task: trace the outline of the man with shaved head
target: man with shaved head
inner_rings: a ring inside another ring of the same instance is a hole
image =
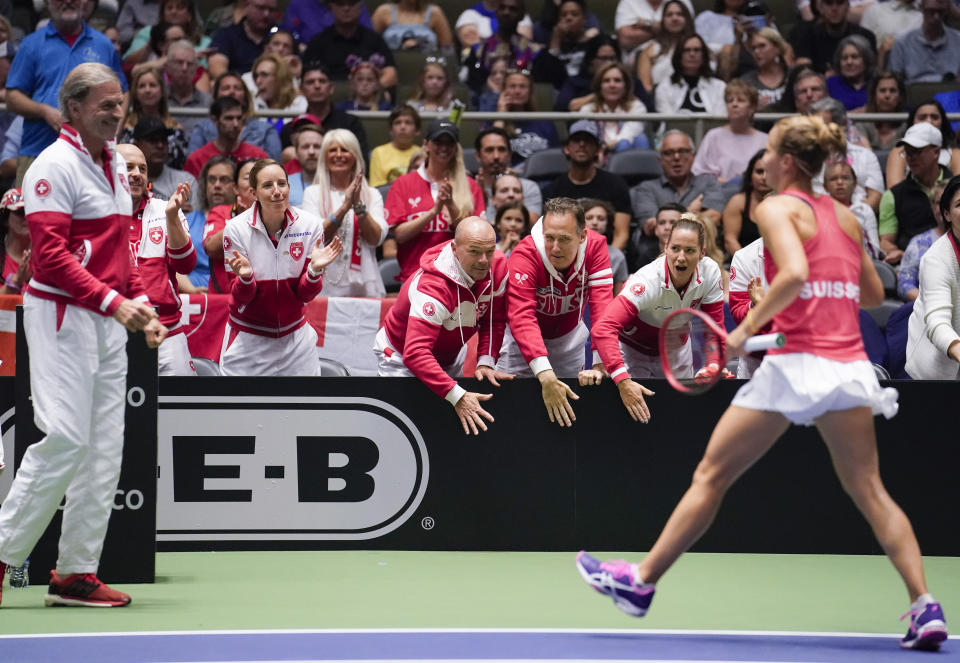
[[[483,419],[492,422],[494,418],[479,404],[493,395],[468,392],[456,383],[455,378],[461,377],[468,342],[474,334],[478,334],[478,359],[475,377],[499,386],[499,380],[511,379],[513,375],[495,370],[506,323],[506,293],[507,268],[505,255],[496,250],[496,233],[485,219],[476,216],[466,218],[457,225],[454,239],[432,247],[421,257],[419,269],[404,283],[396,303],[390,311],[377,335],[374,351],[378,358],[380,376],[416,376],[432,391],[452,404],[466,434],[488,430]]]
[[[131,219],[129,238],[131,253],[145,289],[153,305],[157,307],[160,321],[168,328],[168,335],[158,349],[158,371],[160,375],[196,376],[181,323],[181,301],[178,295],[177,273],[188,275],[196,265],[197,253],[191,241],[187,222],[180,208],[190,200],[191,188],[188,182],[180,183],[169,202],[153,196],[149,188],[148,168],[145,155],[136,145],[118,144],[117,151],[125,160],[133,211]]]

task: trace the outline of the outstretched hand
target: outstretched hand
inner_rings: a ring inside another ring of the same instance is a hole
[[[500,386],[499,380],[514,380],[515,374],[501,372],[490,366],[477,366],[475,373],[475,378],[480,381],[487,379],[496,387]]]
[[[480,430],[487,432],[487,427],[483,420],[494,423],[494,417],[481,406],[480,401],[486,401],[491,399],[494,395],[471,392],[466,392],[458,401],[454,407],[466,435],[478,435]]]
[[[547,410],[550,421],[558,423],[562,427],[570,427],[576,419],[572,406],[568,399],[578,400],[579,396],[566,384],[558,379],[552,369],[538,374],[541,384],[543,402]],[[549,374],[544,377],[544,373]]]
[[[622,381],[617,385],[621,398],[628,412],[634,421],[638,421],[642,423],[648,423],[650,419],[650,414],[649,409],[645,401],[644,396],[651,396],[656,393],[629,378]]]
[[[327,244],[323,245],[318,241],[315,245],[312,252],[310,265],[313,272],[319,272],[335,260],[340,254],[343,248],[340,238],[335,235],[332,240]]]
[[[247,281],[253,276],[253,270],[247,258],[236,251],[233,251],[233,256],[227,260],[228,263],[235,275],[241,279]]]

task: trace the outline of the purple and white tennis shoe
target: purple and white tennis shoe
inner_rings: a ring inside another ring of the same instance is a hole
[[[921,607],[911,606],[910,610],[902,616],[900,620],[910,617],[910,624],[907,634],[900,640],[901,648],[934,651],[939,649],[941,643],[948,637],[945,619],[939,602],[930,601]]]
[[[611,597],[618,608],[627,614],[636,617],[642,617],[647,613],[655,592],[655,586],[651,584],[635,584],[636,566],[623,560],[601,562],[584,551],[580,551],[576,558],[576,566],[584,580],[598,592]]]

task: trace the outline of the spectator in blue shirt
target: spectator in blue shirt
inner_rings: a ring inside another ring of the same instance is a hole
[[[334,18],[326,0],[291,0],[280,25],[281,29],[287,30],[295,35],[300,43],[308,43],[315,36],[334,23]],[[367,28],[373,29],[370,12],[363,5],[359,18],[359,24]]]
[[[46,147],[55,141],[64,120],[57,106],[57,95],[66,76],[77,65],[87,62],[97,62],[111,67],[117,75],[126,93],[127,85],[119,56],[108,38],[85,23],[81,12],[85,3],[81,0],[47,0],[51,18],[46,27],[25,37],[12,64],[6,83],[8,109],[25,117],[17,174],[17,184],[22,181],[23,174],[36,156]]]
[[[923,16],[921,28],[897,37],[889,57],[888,68],[893,71],[902,74],[907,85],[918,82],[937,82],[954,79],[960,72],[960,32],[944,25],[945,19],[949,4],[946,0],[922,0],[921,9]]]

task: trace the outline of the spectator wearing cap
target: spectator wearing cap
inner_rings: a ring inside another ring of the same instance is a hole
[[[324,131],[337,128],[348,129],[357,136],[362,151],[366,155],[368,150],[365,131],[358,117],[334,108],[332,101],[335,86],[326,67],[319,63],[307,60],[303,70],[300,89],[307,101],[307,111],[284,126],[280,134],[283,148],[288,148],[291,144],[291,136],[297,127],[304,124],[313,124],[321,127]]]
[[[216,78],[213,83],[212,96],[214,100],[224,97],[232,97],[240,102],[245,122],[240,138],[241,141],[257,146],[268,154],[270,158],[280,161],[282,151],[281,140],[273,126],[265,121],[253,116],[253,99],[250,91],[239,74],[228,72]],[[210,117],[205,117],[197,124],[190,137],[188,152],[192,153],[217,138],[217,127]]]
[[[880,202],[878,229],[881,247],[886,254],[886,262],[898,264],[911,238],[927,230],[936,227],[937,223],[931,208],[931,201],[937,183],[951,177],[950,171],[938,162],[942,141],[941,131],[928,122],[920,122],[910,127],[896,146],[903,147],[909,171],[903,181],[884,192]]]
[[[291,0],[282,20],[280,27],[293,33],[301,43],[309,43],[315,36],[334,23],[334,18],[328,0]],[[361,26],[372,29],[372,18],[365,5],[361,5],[360,14],[358,20]]]
[[[266,152],[255,146],[240,140],[240,136],[244,126],[242,105],[232,97],[222,97],[213,102],[210,112],[211,117],[217,128],[218,134],[216,139],[208,143],[190,155],[185,164],[185,170],[196,178],[199,176],[204,164],[213,156],[219,154],[232,157],[237,161],[250,158],[263,159],[269,158]]]
[[[600,130],[596,122],[589,120],[578,120],[571,126],[563,150],[569,162],[568,173],[559,176],[544,189],[543,198],[547,200],[563,197],[577,200],[586,198],[603,200],[611,203],[615,211],[613,222],[613,237],[611,245],[620,250],[625,252],[629,235],[630,217],[630,202],[629,189],[621,177],[598,168],[597,158],[601,148]]]
[[[508,135],[502,128],[490,127],[481,131],[475,140],[475,154],[480,167],[474,177],[483,190],[486,198],[486,218],[493,224],[497,210],[491,201],[495,181],[508,170],[512,161],[512,152]],[[522,177],[518,177],[522,190],[522,200],[527,210],[538,218],[541,212],[542,206],[542,194],[538,185],[533,181]]]
[[[238,23],[219,30],[214,34],[210,44],[212,52],[208,59],[208,69],[211,76],[216,77],[228,71],[243,73],[250,71],[254,62],[263,52],[270,30],[274,25],[274,17],[278,0],[248,0],[245,17]]]
[[[25,217],[23,196],[20,188],[14,188],[7,191],[0,200],[0,270],[0,295],[9,294],[20,294],[22,287],[29,281],[31,274],[29,262],[31,247],[31,241],[28,227]]]
[[[45,27],[25,37],[11,66],[6,83],[6,102],[9,110],[23,116],[25,120],[18,164],[18,179],[22,178],[28,166],[41,151],[56,140],[64,119],[59,110],[57,97],[66,75],[78,65],[87,62],[99,62],[114,70],[125,93],[127,85],[120,58],[109,39],[85,23],[81,4],[68,4],[60,0],[47,0],[51,20]]]
[[[901,74],[907,84],[923,82],[936,82],[952,80],[960,73],[960,31],[944,26],[944,20],[949,7],[947,0],[922,0],[921,9],[923,17],[921,27],[897,37],[891,50],[887,67],[892,71]]]
[[[293,140],[296,153],[296,160],[300,167],[299,171],[288,176],[289,191],[289,201],[291,205],[300,206],[302,202],[305,188],[314,183],[319,161],[324,133],[320,127],[314,124],[306,124],[301,126],[295,131]]]
[[[397,72],[391,51],[379,33],[360,24],[359,19],[363,5],[362,0],[328,0],[328,4],[333,15],[334,23],[312,38],[309,42],[303,59],[307,62],[317,61],[325,64],[329,77],[335,80],[347,80],[350,70],[347,58],[352,55],[368,60],[375,53],[383,57],[385,64],[381,69],[380,82],[384,89],[393,88],[397,83]]]
[[[169,139],[173,131],[157,116],[148,116],[140,119],[134,127],[130,136],[131,142],[143,152],[147,166],[152,195],[167,200],[175,194],[180,183],[187,182],[191,188],[191,206],[195,206],[198,202],[196,180],[190,173],[168,166]]]
[[[198,69],[196,51],[193,44],[185,39],[172,42],[168,48],[163,70],[165,78],[168,84],[168,96],[170,105],[187,108],[198,108],[208,109],[211,102],[211,95],[198,89],[194,84],[194,79]],[[197,116],[179,116],[179,122],[186,136],[190,137],[194,129],[204,118]]]
[[[456,225],[467,216],[483,216],[485,212],[484,195],[479,185],[467,174],[464,166],[459,131],[455,124],[445,120],[435,120],[428,126],[424,148],[426,155],[424,163],[416,170],[400,177],[392,183],[385,203],[387,219],[398,245],[397,257],[401,270],[398,280],[403,281],[412,276],[419,267],[420,258],[430,247],[453,238]]]
[[[641,223],[645,234],[652,235],[655,229],[657,211],[667,203],[680,203],[688,212],[697,213],[719,226],[725,203],[718,180],[711,174],[694,175],[691,171],[695,152],[692,139],[680,130],[670,130],[664,136],[660,149],[660,158],[663,174],[658,178],[645,181],[630,189],[631,201],[635,218]]]

